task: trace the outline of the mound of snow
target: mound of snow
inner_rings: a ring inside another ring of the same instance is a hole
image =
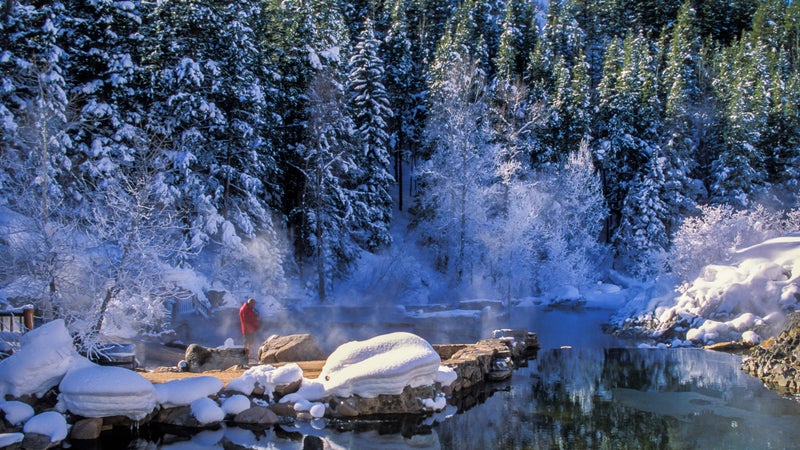
[[[2,401],[0,404],[0,409],[4,414],[5,420],[9,423],[15,426],[18,426],[22,424],[32,417],[35,413],[33,408],[26,403],[15,401]]]
[[[65,417],[60,413],[53,411],[48,411],[34,416],[26,422],[23,428],[24,433],[34,433],[50,437],[50,442],[58,442],[65,439],[68,431]]]
[[[27,395],[41,396],[49,389],[59,384],[62,378],[67,371],[73,358],[78,356],[73,347],[72,339],[63,320],[59,319],[43,325],[23,335],[20,339],[21,346],[20,350],[0,362],[0,398],[7,394],[16,397]]]
[[[192,402],[190,408],[192,415],[197,419],[199,423],[204,425],[221,422],[225,417],[225,412],[219,407],[215,401],[207,397],[202,397]]]
[[[723,341],[747,340],[752,342],[760,340],[759,331],[780,324],[785,313],[796,309],[800,298],[800,234],[791,234],[738,250],[730,264],[705,266],[694,281],[682,289],[679,295],[668,295],[642,302],[626,311],[619,323],[638,324],[655,336],[685,332],[688,340],[704,344]]]
[[[152,383],[134,371],[119,367],[101,366],[90,363],[76,368],[71,368],[64,377],[59,386],[59,401],[66,410],[81,416],[98,418],[116,416],[125,416],[135,420],[141,420],[156,407],[156,392]]]
[[[196,400],[217,394],[223,387],[221,379],[211,376],[197,376],[199,377],[188,378],[180,380],[174,380],[161,384],[154,385],[156,393],[157,402],[165,408],[190,405]]]
[[[24,440],[24,433],[0,433],[0,448],[5,448],[5,447],[20,443]]]
[[[296,363],[291,363],[276,369],[276,368],[270,365],[261,365],[250,368],[239,377],[230,381],[227,386],[228,390],[239,392],[246,395],[250,395],[257,385],[263,388],[271,397],[276,386],[289,384],[303,379],[303,375],[302,369]]]
[[[322,382],[327,393],[344,397],[355,395],[371,399],[381,394],[399,395],[405,386],[415,387],[434,384],[439,370],[440,358],[427,341],[411,333],[398,332],[379,336],[363,341],[354,341],[341,345],[330,355],[318,378]]]
[[[250,408],[251,404],[250,400],[246,395],[237,394],[225,399],[220,406],[224,413],[232,415],[238,414]]]

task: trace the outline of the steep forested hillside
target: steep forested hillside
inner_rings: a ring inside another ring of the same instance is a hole
[[[280,295],[289,278],[301,278],[323,301],[335,280],[346,278],[358,267],[360,255],[392,249],[393,214],[410,212],[418,243],[433,251],[436,269],[455,284],[483,278],[506,296],[542,291],[555,284],[579,284],[590,280],[600,255],[610,246],[621,268],[642,279],[660,272],[676,230],[703,205],[750,209],[759,204],[788,209],[797,205],[800,167],[800,5],[787,0],[645,0],[637,1],[413,0],[61,1],[5,0],[0,23],[0,203],[6,217],[0,240],[0,282],[7,298],[30,299],[49,315],[92,321],[96,333],[108,308],[118,308],[153,324],[163,315],[160,301],[184,290],[175,272],[199,273],[218,289]],[[89,320],[78,312],[100,311]]]

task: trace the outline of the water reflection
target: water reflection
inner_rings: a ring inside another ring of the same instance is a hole
[[[695,349],[654,350],[650,349],[551,349],[540,353],[539,359],[514,374],[508,392],[499,392],[478,408],[456,415],[437,427],[442,448],[571,448],[726,448],[796,448],[800,439],[797,423],[800,419],[800,407],[796,402],[779,397],[740,370],[740,357]]]
[[[740,370],[741,357],[710,351],[691,349],[575,348],[543,350],[527,367],[519,368],[508,382],[490,384],[471,393],[432,418],[409,417],[384,420],[298,422],[265,429],[223,427],[193,435],[171,434],[162,430],[150,430],[151,435],[134,437],[126,446],[131,449],[428,449],[671,449],[728,449],[797,448],[800,441],[800,403],[780,397]],[[125,448],[117,442],[104,444],[95,448]]]

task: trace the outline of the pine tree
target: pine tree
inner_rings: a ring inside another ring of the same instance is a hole
[[[599,162],[604,184],[604,191],[609,207],[612,222],[608,231],[613,233],[616,219],[624,220],[623,206],[632,182],[640,173],[658,145],[660,122],[660,108],[655,79],[655,61],[642,34],[632,34],[626,38],[621,48],[615,43],[610,45],[604,68],[604,77],[599,87],[598,134],[595,156]]]
[[[389,171],[389,138],[386,121],[392,116],[388,96],[383,84],[384,70],[383,62],[378,54],[379,43],[374,35],[371,21],[367,20],[356,44],[354,54],[350,61],[350,72],[348,82],[348,89],[350,96],[350,107],[359,136],[360,146],[355,159],[362,172],[356,182],[359,197],[356,206],[355,240],[368,250],[373,251],[391,244],[390,228],[392,213],[392,201],[390,190],[394,181]]]
[[[354,200],[357,196],[350,187],[352,183],[351,174],[358,170],[354,157],[352,138],[356,131],[353,122],[345,112],[345,102],[341,86],[329,72],[321,71],[310,85],[308,111],[307,142],[297,146],[295,150],[303,165],[300,169],[305,178],[305,186],[300,204],[292,214],[301,225],[299,230],[306,256],[313,261],[317,279],[317,290],[320,300],[324,302],[334,279],[344,277],[358,258],[358,249],[351,239],[353,226]]]
[[[423,70],[415,61],[412,55],[412,44],[409,32],[406,0],[396,0],[392,9],[391,24],[385,40],[385,85],[393,114],[389,121],[389,130],[393,138],[394,177],[398,184],[397,195],[398,208],[402,211],[404,207],[404,161],[408,159],[409,149],[418,147],[419,137],[422,126],[419,124],[425,88]]]
[[[722,88],[728,87],[727,91],[720,95],[725,101],[725,122],[723,127],[724,149],[711,165],[713,179],[711,187],[711,199],[719,203],[727,203],[743,209],[751,204],[753,196],[766,187],[765,155],[757,146],[765,122],[769,99],[767,91],[770,82],[767,78],[769,72],[766,67],[765,53],[760,44],[745,37],[739,44],[729,50],[729,84],[718,84]]]
[[[239,252],[242,238],[251,238],[261,232],[270,232],[272,225],[262,180],[269,179],[273,156],[263,135],[269,105],[261,83],[261,74],[256,71],[260,60],[252,27],[248,20],[256,15],[254,4],[242,2],[220,7],[183,0],[158,4],[151,18],[152,51],[146,61],[150,84],[148,133],[165,145],[160,163],[165,200],[191,212],[190,246],[199,249],[216,242],[228,251]]]
[[[681,8],[677,21],[672,30],[666,57],[666,64],[662,76],[665,81],[667,90],[664,115],[664,127],[665,141],[662,146],[665,159],[664,169],[665,181],[665,199],[669,212],[670,222],[667,229],[672,229],[672,222],[679,223],[681,217],[691,213],[695,207],[695,198],[699,195],[694,192],[691,174],[695,169],[698,144],[697,140],[700,133],[696,128],[698,121],[694,118],[699,115],[698,106],[700,98],[700,89],[698,85],[699,69],[699,44],[694,25],[694,12],[690,2],[685,2]]]
[[[82,126],[72,132],[74,171],[79,184],[75,186],[75,197],[90,201],[94,190],[123,179],[133,170],[130,165],[137,159],[136,153],[144,138],[140,125],[143,115],[142,107],[138,103],[137,81],[141,75],[142,41],[141,26],[145,11],[142,3],[79,0],[69,3],[69,29],[64,38],[64,49],[69,56],[66,71],[72,95],[79,100],[76,105]]]
[[[518,0],[508,0],[506,4],[505,14],[502,24],[502,30],[499,40],[497,54],[494,61],[497,79],[509,83],[522,76],[532,47],[530,46],[532,38],[535,34],[535,30],[530,29],[533,18],[531,2],[522,2]]]
[[[632,274],[643,279],[651,277],[660,272],[663,259],[669,240],[665,224],[668,217],[668,209],[662,200],[664,183],[663,166],[663,158],[655,154],[648,164],[645,172],[638,174],[627,194],[624,204],[621,223],[614,236],[615,245],[627,270]]]
[[[12,7],[7,20],[3,22],[0,43],[3,47],[0,59],[2,87],[0,91],[2,122],[3,157],[1,162],[4,197],[13,205],[17,202],[33,202],[19,207],[46,223],[62,205],[69,187],[73,184],[70,133],[78,125],[71,114],[67,83],[64,74],[64,53],[60,45],[63,36],[66,13],[62,3],[36,2],[30,4],[19,4]]]

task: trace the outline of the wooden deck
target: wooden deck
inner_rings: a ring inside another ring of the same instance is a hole
[[[230,369],[226,370],[214,370],[200,373],[182,372],[139,372],[143,377],[156,384],[163,383],[174,380],[182,379],[201,376],[213,376],[218,378],[223,382],[223,386],[226,386],[228,382],[242,375],[246,371],[242,369]],[[303,361],[297,363],[303,371],[303,377],[311,379],[317,379],[326,361],[322,361]],[[283,364],[273,364],[277,367]]]

